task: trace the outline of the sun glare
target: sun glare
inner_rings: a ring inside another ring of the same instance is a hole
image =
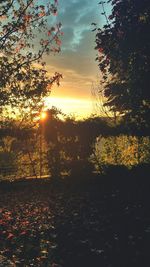
[[[47,113],[45,112],[41,112],[40,118],[42,119],[40,120],[45,120],[47,116]]]

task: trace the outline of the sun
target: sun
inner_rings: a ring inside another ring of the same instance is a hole
[[[47,116],[47,113],[43,111],[44,112],[41,112],[40,116],[41,120],[45,120]]]

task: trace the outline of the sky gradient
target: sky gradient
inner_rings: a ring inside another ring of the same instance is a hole
[[[60,87],[54,87],[52,90],[51,97],[47,101],[48,105],[53,105],[61,108],[63,112],[72,113],[80,116],[84,116],[88,115],[93,112],[93,106],[92,102],[91,91],[92,83],[96,81],[99,74],[98,64],[95,60],[97,52],[94,48],[95,46],[95,32],[92,32],[92,28],[91,23],[94,22],[101,26],[103,23],[103,18],[101,15],[101,9],[99,4],[98,6],[98,0],[68,0],[59,0],[58,13],[56,20],[62,23],[62,30],[64,33],[62,40],[61,53],[55,56],[51,55],[46,58],[47,68],[50,73],[54,73],[56,71],[62,73],[63,77]]]

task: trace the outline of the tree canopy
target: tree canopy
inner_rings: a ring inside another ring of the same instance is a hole
[[[98,55],[97,59],[99,62],[99,66],[103,76],[104,84],[104,94],[107,98],[107,102],[106,105],[110,107],[112,111],[118,111],[132,122],[136,123],[136,127],[145,127],[149,128],[150,124],[150,93],[149,89],[150,79],[150,37],[149,33],[150,25],[150,7],[149,0],[110,0],[106,2],[112,4],[112,11],[111,16],[107,17],[104,6],[105,2],[100,2],[104,10],[103,14],[107,18],[106,23],[101,29],[97,29],[96,40]]]
[[[42,5],[41,1],[29,0],[2,0],[0,3],[0,106],[1,112],[8,106],[13,108],[17,108],[28,112],[34,107],[36,111],[41,106],[41,99],[49,93],[52,85],[55,82],[59,83],[60,76],[57,72],[51,77],[47,73],[43,59],[44,54],[55,53],[59,52],[61,43],[60,39],[61,33],[61,24],[59,23],[53,26],[49,17],[57,15],[57,0],[51,2],[46,0]]]

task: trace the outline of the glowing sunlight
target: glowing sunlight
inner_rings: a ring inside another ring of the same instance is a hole
[[[51,108],[53,106],[57,107],[57,108],[62,110],[65,114],[70,115],[76,116],[77,118],[81,118],[89,116],[92,112],[92,104],[90,99],[82,99],[66,98],[60,97],[62,98],[56,97],[50,97],[45,100],[45,105],[47,108]]]

